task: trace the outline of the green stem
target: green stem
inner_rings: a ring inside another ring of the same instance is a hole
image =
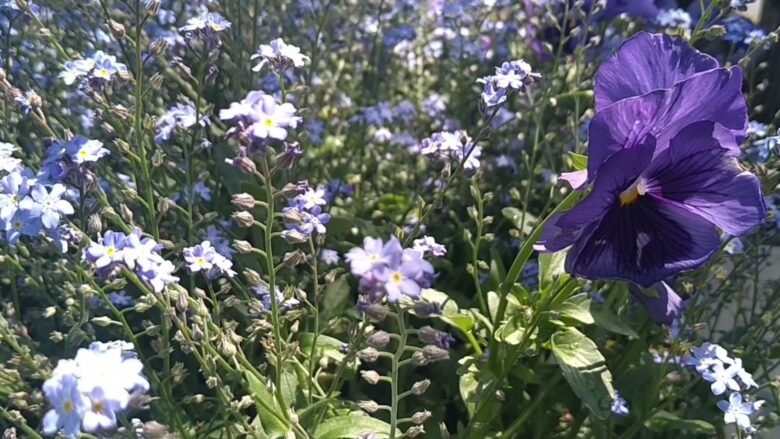
[[[390,434],[389,439],[395,439],[398,422],[398,406],[400,401],[399,396],[399,377],[400,363],[405,350],[408,335],[405,327],[404,316],[404,311],[399,304],[396,311],[399,334],[398,346],[392,360],[391,379],[391,401],[390,424]]]

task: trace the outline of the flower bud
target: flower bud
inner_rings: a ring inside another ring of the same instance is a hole
[[[259,284],[263,283],[263,281],[260,275],[255,271],[247,268],[243,272],[244,277],[245,277],[250,285],[259,285]]]
[[[411,361],[412,359],[412,364],[416,366],[424,366],[428,364],[428,360],[427,359],[424,355],[422,351],[417,351],[412,354]]]
[[[308,240],[308,236],[295,230],[286,230],[281,233],[281,237],[287,242],[291,244],[297,244],[305,242]]]
[[[421,434],[425,433],[423,426],[419,425],[418,425],[410,427],[407,431],[406,430],[405,437],[413,438],[418,436]]]
[[[428,362],[432,362],[444,360],[449,359],[449,352],[446,350],[434,345],[428,345],[423,348],[422,353],[425,358]]]
[[[249,212],[243,211],[238,212],[234,212],[231,217],[238,226],[247,228],[252,226],[254,222],[253,216]]]
[[[122,24],[110,19],[108,21],[108,25],[114,37],[118,39],[123,39],[126,33],[125,28]]]
[[[233,245],[234,248],[240,253],[244,254],[251,253],[253,248],[251,244],[247,241],[243,240],[234,240]]]
[[[146,15],[150,17],[153,17],[157,15],[159,11],[161,4],[161,0],[149,0],[146,5],[145,10]]]
[[[358,351],[357,355],[360,360],[366,362],[374,362],[378,359],[379,355],[378,350],[372,347],[368,347],[359,351]]]
[[[412,422],[417,425],[420,425],[425,423],[432,415],[431,411],[425,410],[423,411],[414,413],[411,418]]]
[[[231,199],[231,203],[236,207],[240,209],[247,210],[251,209],[256,205],[256,201],[250,194],[246,193],[242,193],[238,194],[234,194]]]
[[[361,409],[370,414],[372,414],[378,411],[380,407],[379,406],[375,401],[360,401],[358,404]]]
[[[413,394],[417,395],[421,395],[426,392],[432,382],[428,379],[423,379],[425,380],[419,381],[414,383],[411,390]]]
[[[292,252],[287,252],[283,257],[283,262],[286,266],[290,267],[294,267],[303,263],[306,261],[306,254],[299,250],[296,250]]]
[[[168,44],[166,40],[156,40],[150,44],[149,49],[150,52],[153,56],[158,57],[164,55]]]
[[[88,219],[88,229],[87,227],[88,233],[95,235],[102,231],[102,222],[99,214],[92,214]]]
[[[380,330],[373,333],[368,337],[368,343],[375,348],[380,349],[384,348],[390,342],[390,337],[388,333]]]
[[[376,385],[379,381],[380,380],[380,376],[376,371],[370,370],[368,371],[361,371],[361,377],[367,382],[372,385]]]

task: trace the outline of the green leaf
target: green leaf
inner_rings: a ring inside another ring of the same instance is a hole
[[[523,214],[522,210],[512,207],[504,207],[501,211],[504,217],[512,223],[514,227],[520,230],[525,234],[529,234],[534,228],[534,224],[538,221],[537,217],[526,211],[524,224],[520,224],[523,222]]]
[[[581,171],[587,169],[588,157],[584,155],[574,153],[569,151],[569,153],[572,163],[573,168],[577,171]]]
[[[332,283],[325,288],[321,303],[320,320],[323,325],[327,325],[329,320],[340,315],[344,310],[349,300],[350,290],[346,275],[339,277]]]
[[[567,254],[566,250],[553,253],[540,253],[538,257],[539,267],[539,278],[540,290],[550,285],[556,280],[565,276],[568,276],[565,271],[564,266]]]
[[[571,319],[584,324],[593,324],[595,320],[590,311],[591,305],[591,300],[585,292],[574,296],[565,301],[557,311],[559,311],[561,317]]]
[[[273,395],[259,378],[248,372],[245,375],[247,379],[249,390],[255,401],[260,422],[266,434],[270,437],[282,437],[290,428],[279,414],[283,412]]]
[[[506,321],[500,326],[496,332],[496,337],[498,341],[511,345],[519,345],[521,342],[526,332],[526,328],[522,324],[521,320],[522,316],[516,315]]]
[[[574,328],[565,328],[551,335],[551,348],[556,360],[560,367],[565,378],[574,392],[587,407],[600,419],[606,419],[611,413],[611,404],[614,398],[614,392],[611,373],[606,366],[604,358],[593,341]]]
[[[335,361],[341,363],[345,359],[346,355],[341,352],[341,346],[345,343],[335,338],[322,334],[317,337],[317,345],[315,349],[315,357],[321,357],[326,355]],[[304,355],[309,356],[314,338],[314,334],[310,333],[301,333],[299,336],[299,342],[301,351]]]
[[[687,419],[682,419],[669,412],[663,411],[659,411],[646,421],[645,425],[651,430],[658,432],[671,431],[685,431],[705,435],[712,438],[716,433],[716,428],[711,424],[703,420]]]
[[[607,305],[598,304],[595,302],[591,301],[590,308],[590,312],[593,317],[595,325],[612,332],[634,338],[638,338],[638,335],[635,330],[611,311]]]
[[[358,436],[369,433],[374,433],[379,438],[385,438],[389,437],[391,427],[388,423],[361,413],[355,412],[356,413],[345,416],[330,418],[324,421],[318,425],[314,433],[314,437],[318,439],[339,439],[344,438],[353,439]]]

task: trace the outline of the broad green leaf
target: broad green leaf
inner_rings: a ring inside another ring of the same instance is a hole
[[[474,319],[470,316],[463,314],[452,314],[450,315],[441,315],[441,320],[449,324],[458,328],[464,332],[469,332],[474,326]]]
[[[585,292],[571,297],[564,302],[557,310],[560,314],[561,317],[571,319],[584,324],[594,324],[594,318],[590,312],[591,304],[591,300]]]
[[[587,169],[588,157],[584,155],[578,154],[571,152],[569,152],[570,157],[572,162],[572,167],[577,171],[581,171]]]
[[[459,383],[459,389],[460,395],[465,405],[470,416],[473,415],[476,404],[474,401],[475,395],[477,393],[478,381],[475,374],[471,372],[467,372],[460,376]]]
[[[611,404],[614,398],[614,392],[611,373],[606,366],[604,358],[593,341],[574,328],[565,328],[553,334],[551,338],[551,348],[556,360],[560,367],[565,378],[574,392],[587,407],[600,419],[606,419],[611,413]]]
[[[266,434],[270,437],[274,438],[283,436],[289,430],[288,426],[281,416],[282,410],[287,410],[279,407],[277,400],[260,379],[248,371],[245,375],[248,383],[249,390],[256,404],[259,420]]]
[[[325,288],[322,296],[321,303],[320,320],[325,326],[331,318],[339,316],[344,310],[349,299],[350,293],[350,288],[347,280],[347,276],[340,276],[332,283]]]
[[[663,411],[659,411],[644,423],[650,430],[658,432],[679,431],[686,431],[711,437],[716,434],[716,428],[711,424],[703,420],[689,419],[682,419],[669,412]]]
[[[538,257],[539,267],[539,281],[540,289],[545,288],[550,285],[556,280],[569,275],[565,273],[564,265],[567,253],[565,250],[553,253],[540,253]]]
[[[443,314],[456,314],[459,310],[458,304],[445,293],[437,290],[427,288],[429,289],[423,289],[421,293],[421,298],[431,303],[440,304]],[[402,299],[403,301],[406,296],[403,296]]]
[[[634,338],[638,338],[638,335],[634,329],[626,322],[622,320],[611,311],[608,306],[591,301],[590,308],[590,312],[593,317],[595,325],[612,332]]]
[[[354,412],[354,414],[327,419],[318,425],[314,433],[314,437],[318,439],[353,439],[358,436],[370,433],[374,433],[379,438],[388,438],[391,426],[387,423],[359,412]]]
[[[518,315],[507,320],[500,326],[496,332],[496,338],[501,342],[511,345],[519,345],[524,337],[526,332],[526,328],[522,326],[520,319],[522,317]]]
[[[345,359],[345,355],[341,351],[341,346],[345,343],[335,338],[324,335],[319,335],[317,338],[317,345],[315,349],[315,356],[320,357],[326,355],[335,361],[340,363]],[[304,355],[309,356],[314,338],[314,334],[310,333],[301,333],[299,337],[299,342],[301,351]]]
[[[529,234],[534,229],[534,224],[538,221],[537,217],[529,212],[526,212],[525,217],[525,221],[523,221],[523,212],[519,209],[512,207],[504,207],[501,211],[504,217],[512,223],[514,227],[520,230],[525,234]]]

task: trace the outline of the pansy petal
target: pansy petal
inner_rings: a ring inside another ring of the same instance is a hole
[[[595,79],[595,90],[596,112],[600,111],[613,103],[630,97],[639,96],[655,90],[669,88],[697,73],[718,68],[718,62],[710,56],[699,52],[682,39],[664,34],[653,34],[641,32],[623,43],[614,55],[602,62]]]
[[[647,172],[646,190],[664,199],[673,201],[682,207],[707,219],[728,233],[736,236],[743,235],[763,221],[766,211],[759,181],[757,177],[741,169],[736,158],[732,157],[730,146],[735,144],[733,136],[713,122],[700,122],[684,128],[671,142],[670,147],[655,159]],[[722,147],[724,136],[729,136],[726,147]]]
[[[569,252],[566,262],[566,272],[589,279],[614,279],[630,281],[646,287],[682,270],[695,268],[703,263],[718,249],[720,242],[715,226],[703,218],[671,203],[655,199],[651,196],[641,196],[634,203],[623,206],[615,204],[589,235],[580,239]]]
[[[602,172],[591,193],[570,210],[552,217],[547,223],[539,240],[534,247],[538,251],[555,252],[563,249],[573,244],[591,224],[598,222],[610,209],[617,201],[619,193],[633,182],[648,165],[653,154],[655,146],[655,139],[651,136],[647,136],[642,144],[638,145],[634,148],[621,150],[608,159],[602,168]]]
[[[631,147],[649,133],[657,138],[656,156],[667,148],[671,139],[681,130],[690,124],[706,120],[716,122],[728,129],[740,143],[745,137],[747,124],[747,112],[744,97],[741,90],[742,84],[742,73],[738,66],[728,69],[718,69],[696,74],[668,89],[654,91],[642,96],[624,99],[609,106],[595,116],[589,126],[588,182],[594,181],[601,166],[606,159],[619,150]]]
[[[683,302],[679,295],[674,291],[668,283],[662,281],[655,285],[655,290],[656,296],[651,296],[639,290],[631,290],[635,298],[640,302],[655,321],[662,324],[671,324],[674,320],[683,310]]]

